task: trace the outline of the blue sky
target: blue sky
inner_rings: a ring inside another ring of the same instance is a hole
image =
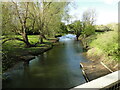
[[[77,20],[75,19],[80,20],[82,19],[82,16],[83,12],[89,9],[94,9],[96,12],[97,17],[96,18],[96,24],[105,24],[117,22],[116,23],[118,22],[118,1],[120,0],[75,0],[74,4],[73,4],[71,8],[70,6],[70,12],[69,12],[72,17],[72,21]]]

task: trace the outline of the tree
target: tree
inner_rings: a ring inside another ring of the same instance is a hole
[[[5,33],[9,35],[10,35],[10,34],[11,33],[15,33],[13,34],[11,34],[11,36],[14,36],[12,37],[10,37],[6,40],[3,41],[3,43],[4,43],[9,40],[16,40],[23,41],[26,45],[27,47],[34,46],[30,44],[28,39],[26,31],[30,28],[27,26],[27,25],[29,17],[29,2],[18,2],[20,3],[14,2],[6,2],[8,3],[3,3],[3,8],[1,9],[5,10],[3,9],[8,9],[7,13],[8,12],[10,13],[6,14],[5,15],[6,11],[3,12],[3,18],[4,19],[6,20],[4,22],[3,20],[3,30],[5,30]],[[15,36],[16,32],[17,33],[21,35],[23,39],[17,37],[13,37]],[[9,17],[6,19],[4,17]],[[10,32],[10,33],[9,33],[7,32]],[[9,27],[11,28],[8,28]]]
[[[60,26],[61,32],[62,33],[68,33],[68,30],[66,25],[64,24],[66,23],[61,22]]]
[[[69,30],[73,31],[76,36],[77,42],[80,35],[81,35],[82,29],[82,22],[79,21],[81,20],[78,20],[76,21],[71,24],[67,25]]]
[[[87,48],[88,48],[87,41],[85,40],[86,38],[87,37],[95,33],[95,27],[96,15],[95,10],[89,9],[90,10],[86,10],[83,14],[82,19],[82,24],[83,22],[82,27],[83,27],[82,32],[82,37],[83,41],[82,39],[83,43],[82,41],[84,47]]]
[[[82,23],[79,21],[75,21],[74,24],[74,29],[73,27],[74,33],[76,34],[76,38],[78,42],[79,35],[80,37],[82,30]]]
[[[88,25],[91,24],[89,25],[94,25],[96,20],[96,14],[95,10],[91,9],[86,10],[84,13],[83,11],[83,15],[82,20],[84,24]]]
[[[47,39],[45,35],[51,36],[55,36],[55,34],[59,32],[60,28],[61,21],[62,17],[62,15],[64,12],[64,8],[66,7],[67,3],[65,2],[58,2],[60,3],[56,2],[39,2],[41,3],[36,3],[36,7],[35,5],[34,7],[36,11],[34,14],[35,16],[36,24],[35,24],[37,27],[39,32],[40,38],[40,43],[43,43],[43,39]]]
[[[83,29],[82,34],[83,32],[84,37],[86,37],[92,34],[94,34],[95,30],[95,29],[94,25],[96,20],[96,15],[95,10],[90,9],[86,11],[83,13],[82,23],[83,21]]]
[[[12,17],[11,19],[12,15],[10,9],[10,3],[2,3],[2,35],[8,35],[9,33],[9,36],[12,32],[12,28],[14,28],[12,26],[14,25],[10,22],[12,22]]]
[[[26,44],[27,47],[28,45],[28,47],[32,45],[29,43],[28,37],[26,32],[27,30],[27,22],[29,11],[29,2],[25,2],[25,3],[22,2],[18,4],[14,2],[13,3],[13,4],[15,7],[14,11],[15,9],[15,16],[17,16],[16,19],[19,19],[19,24],[20,22],[21,29],[18,33],[22,35],[23,39]],[[20,8],[19,9],[19,7],[20,7]]]
[[[40,43],[43,43],[43,39],[47,39],[45,35],[54,35],[59,32],[60,32],[60,29],[62,17],[65,11],[65,7],[68,5],[67,2],[58,2],[60,3],[54,2],[44,2],[40,1],[42,2],[11,2],[3,3],[3,11],[4,9],[3,16],[4,21],[3,23],[4,35],[6,35],[8,37],[9,34],[11,36],[6,40],[3,41],[3,43],[4,43],[9,40],[16,40],[23,41],[26,45],[28,47],[34,46],[36,45],[31,45],[28,38],[28,33],[38,32],[40,37],[39,40]],[[22,36],[22,39],[14,35],[18,34]]]

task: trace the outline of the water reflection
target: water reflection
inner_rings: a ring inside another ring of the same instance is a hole
[[[68,35],[65,35],[61,37],[59,37],[60,40],[58,41],[63,42],[71,40],[75,40],[76,39],[76,35],[70,34],[66,34]]]

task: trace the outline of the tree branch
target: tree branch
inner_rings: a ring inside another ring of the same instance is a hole
[[[8,39],[3,41],[2,44],[3,44],[8,41],[10,40],[14,40],[23,41],[25,43],[26,43],[23,39],[17,38],[10,38]]]
[[[20,13],[19,13],[17,4],[14,2],[13,2],[16,8],[17,14],[21,24],[22,24],[22,20],[20,16]]]

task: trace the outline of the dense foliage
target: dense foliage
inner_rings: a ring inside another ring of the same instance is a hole
[[[94,26],[96,19],[95,21],[95,16],[96,14],[94,10],[90,9],[91,10],[86,10],[83,14],[81,22],[80,20],[77,20],[73,22],[72,23],[67,25],[68,29],[69,30],[73,31],[76,36],[77,40],[78,40],[79,36],[83,36],[81,37],[85,38],[89,36],[94,34],[95,32],[95,24]]]

